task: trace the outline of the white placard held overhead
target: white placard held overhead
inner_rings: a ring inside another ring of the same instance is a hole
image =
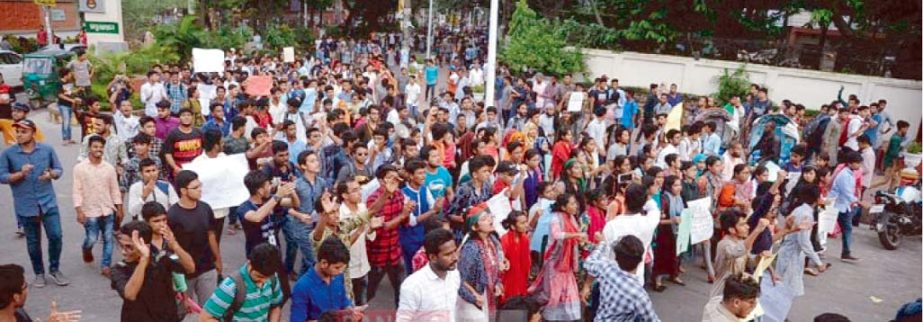
[[[580,92],[572,92],[569,97],[567,108],[567,112],[579,112],[582,110],[583,104],[586,98],[586,93]]]
[[[292,47],[284,47],[283,50],[283,61],[286,63],[291,63],[295,62],[295,55],[294,48]]]
[[[225,55],[223,50],[219,49],[209,49],[193,48],[192,52],[193,58],[193,67],[195,73],[200,73],[215,72],[220,73],[224,71],[224,65]]]
[[[214,209],[219,209],[239,206],[251,196],[243,183],[244,176],[250,171],[245,154],[241,153],[232,155],[213,158],[203,158],[190,163],[183,166],[183,170],[195,171],[202,186],[202,193],[201,200],[207,203]]]

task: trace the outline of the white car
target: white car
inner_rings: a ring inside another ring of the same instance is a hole
[[[23,69],[22,62],[22,57],[18,54],[12,51],[4,50],[0,50],[0,75],[2,75],[5,82],[14,88],[22,86],[22,73]]]

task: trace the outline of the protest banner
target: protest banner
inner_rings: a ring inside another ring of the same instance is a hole
[[[193,58],[193,68],[195,73],[204,73],[213,72],[220,73],[224,72],[225,66],[224,68],[225,55],[223,50],[219,49],[209,49],[193,48],[192,52]]]
[[[247,78],[246,85],[246,94],[253,97],[258,96],[269,96],[272,86],[272,76],[251,76]]]
[[[694,200],[687,203],[687,209],[691,212],[692,216],[690,234],[692,244],[696,244],[702,241],[710,239],[714,232],[714,220],[710,212],[711,200],[710,196],[700,199]]]
[[[586,94],[582,92],[571,92],[568,102],[567,109],[568,112],[581,112],[585,98]]]
[[[691,236],[692,220],[693,216],[692,212],[688,209],[684,209],[681,213],[681,221],[678,226],[676,244],[676,252],[677,256],[687,251],[690,244]]]

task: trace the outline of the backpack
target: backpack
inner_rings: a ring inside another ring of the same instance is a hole
[[[234,280],[235,290],[234,297],[221,320],[227,322],[232,322],[234,314],[239,311],[246,299],[246,285],[242,277],[238,271],[230,277]],[[277,277],[270,279],[271,289],[274,289]],[[273,308],[272,304],[269,308]]]

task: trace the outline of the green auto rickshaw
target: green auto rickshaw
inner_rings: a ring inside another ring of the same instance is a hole
[[[25,91],[29,97],[31,107],[36,108],[45,107],[49,104],[57,101],[59,93],[61,89],[61,77],[60,72],[71,59],[74,53],[68,51],[56,49],[48,49],[24,55],[22,64],[23,66],[22,80]]]

